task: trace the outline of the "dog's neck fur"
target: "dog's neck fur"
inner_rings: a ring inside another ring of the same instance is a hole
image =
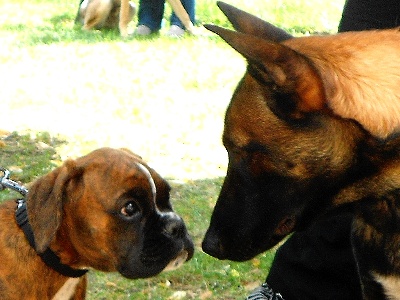
[[[355,32],[339,34],[335,36],[319,36],[287,40],[284,44],[308,57],[314,64],[323,80],[328,105],[334,113],[343,118],[349,118],[357,121],[374,136],[381,138],[385,138],[394,132],[400,131],[400,94],[394,93],[400,85],[400,57],[397,52],[400,41],[400,33],[398,29],[366,32],[361,33]],[[376,87],[376,82],[379,82],[379,88]]]
[[[373,174],[362,177],[343,189],[334,197],[333,202],[335,206],[359,201],[368,197],[380,198],[389,192],[400,188],[400,177],[397,175],[400,174],[400,135],[397,135],[392,138],[385,141],[381,141],[373,140],[371,148],[364,151],[372,151],[376,152],[370,157],[375,157],[371,161],[366,154],[366,159],[375,170]]]
[[[0,218],[9,225],[9,231],[13,231],[13,235],[5,235],[4,231],[0,231],[0,243],[5,246],[0,249],[0,257],[2,257],[2,267],[0,267],[0,275],[4,275],[6,271],[12,273],[18,270],[18,283],[26,283],[21,290],[21,284],[15,284],[13,276],[4,276],[0,277],[0,286],[5,287],[0,290],[0,299],[16,300],[21,298],[30,300],[37,299],[48,299],[56,294],[63,286],[67,282],[68,278],[59,274],[47,267],[27,241],[24,234],[15,221],[14,215],[15,207],[15,201],[8,201],[1,204],[0,214]],[[16,248],[18,249],[17,256],[12,256],[8,255]],[[35,272],[32,276],[32,270],[45,270],[49,270],[45,272]],[[27,271],[20,270],[22,266]],[[31,280],[33,275],[36,280]],[[8,280],[9,278],[10,282],[3,280]]]

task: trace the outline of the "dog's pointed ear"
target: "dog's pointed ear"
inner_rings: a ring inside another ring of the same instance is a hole
[[[71,160],[68,160],[61,166],[44,176],[35,181],[29,189],[27,201],[27,206],[28,216],[34,235],[36,250],[39,253],[43,253],[52,241],[61,223],[63,211],[63,206],[65,195],[65,191],[68,183],[72,178],[76,177],[82,173],[81,169],[77,167],[75,161]]]
[[[264,39],[272,41],[279,42],[293,38],[293,36],[281,29],[255,16],[250,14],[224,2],[218,1],[217,5],[229,20],[233,26],[237,31],[251,35],[257,36]]]
[[[325,110],[327,106],[322,80],[316,70],[310,63],[306,57],[299,53],[282,44],[264,40],[258,37],[229,30],[213,25],[205,25],[206,28],[216,33],[226,41],[231,46],[247,59],[248,63],[248,71],[251,76],[275,94],[271,101],[267,103],[273,111],[294,119],[302,119],[307,113]]]

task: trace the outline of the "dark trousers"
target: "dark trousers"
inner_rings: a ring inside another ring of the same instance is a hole
[[[140,0],[139,2],[138,21],[138,25],[145,25],[151,29],[152,31],[156,31],[160,30],[164,12],[165,0]],[[189,16],[192,23],[195,24],[195,0],[181,0],[183,6],[187,12]],[[177,25],[182,28],[185,27],[173,11],[170,18],[170,25]]]
[[[354,31],[374,29],[394,28],[395,27],[400,26],[400,0],[347,0],[344,7],[341,20],[339,26],[339,32],[350,31]]]

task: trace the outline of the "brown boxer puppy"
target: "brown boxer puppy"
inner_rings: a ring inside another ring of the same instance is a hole
[[[210,25],[205,27],[216,33],[247,59],[247,71],[236,89],[226,113],[223,140],[229,156],[228,171],[203,243],[203,250],[216,258],[240,261],[249,259],[275,245],[291,232],[304,228],[330,208],[341,205],[354,205],[355,213],[352,239],[361,278],[365,299],[398,299],[400,288],[400,148],[400,120],[400,29],[363,32],[353,32],[327,36],[316,36],[296,38],[268,23],[226,4],[219,2],[219,6],[230,20],[237,32]]]
[[[178,267],[193,256],[193,244],[180,217],[174,213],[169,198],[170,186],[138,156],[125,150],[102,148],[75,160],[68,160],[60,167],[35,181],[30,188],[25,203],[21,202],[18,206],[18,225],[14,213],[16,209],[16,201],[8,201],[0,204],[0,299],[85,299],[86,279],[85,270],[92,268],[107,272],[117,271],[125,277],[133,279],[154,276],[164,270]]]

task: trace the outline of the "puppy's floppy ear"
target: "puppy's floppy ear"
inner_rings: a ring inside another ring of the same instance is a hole
[[[224,2],[218,1],[217,5],[229,20],[233,26],[237,31],[251,35],[257,36],[264,39],[272,41],[279,42],[293,38],[293,36],[281,29],[259,18],[239,9]]]
[[[65,190],[68,183],[71,179],[81,174],[82,174],[82,169],[77,167],[75,161],[71,160],[68,160],[60,167],[35,181],[29,190],[27,201],[27,208],[29,220],[34,234],[36,249],[38,253],[44,252],[54,237],[61,223],[63,211],[63,205],[65,194]]]
[[[220,36],[231,46],[246,58],[248,62],[248,71],[250,75],[273,94],[273,97],[268,97],[268,104],[273,112],[294,119],[301,119],[308,113],[318,111],[325,110],[327,106],[322,80],[316,70],[311,64],[306,57],[282,44],[268,41],[258,37],[229,30],[213,25],[205,25],[206,28],[216,33]]]

